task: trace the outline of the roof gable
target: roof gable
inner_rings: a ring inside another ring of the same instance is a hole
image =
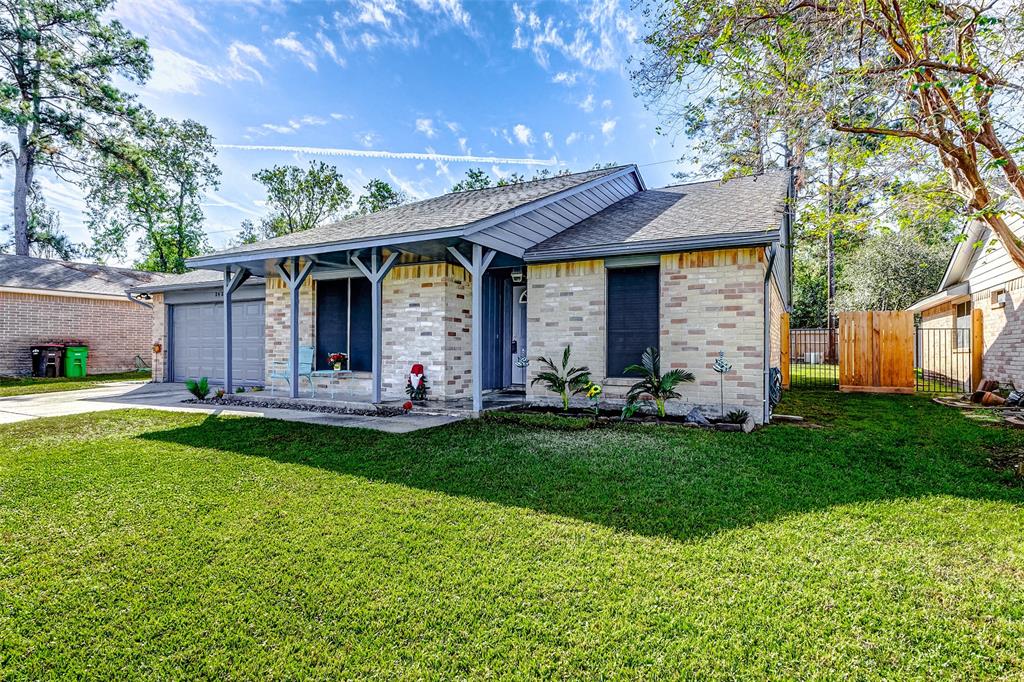
[[[160,280],[163,274],[93,264],[61,261],[14,255],[0,254],[0,287],[23,289],[33,289],[51,292],[65,292],[106,296],[125,296],[126,289]]]

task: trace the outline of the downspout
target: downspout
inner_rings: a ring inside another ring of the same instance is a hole
[[[772,271],[778,248],[771,246],[768,252],[768,258],[763,285],[763,325],[764,329],[763,352],[763,423],[767,424],[770,419],[770,404],[769,400],[770,384],[769,380],[770,374],[771,334],[770,327],[770,299],[769,290]]]

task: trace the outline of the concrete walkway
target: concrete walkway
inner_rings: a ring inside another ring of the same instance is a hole
[[[164,383],[113,382],[101,387],[89,389],[33,394],[0,398],[0,424],[17,422],[32,419],[130,408],[269,418],[323,425],[364,428],[393,433],[405,433],[455,422],[466,417],[456,414],[435,414],[414,411],[408,414],[391,417],[333,414],[327,414],[291,409],[209,406],[192,405],[181,402],[191,397],[182,384]]]

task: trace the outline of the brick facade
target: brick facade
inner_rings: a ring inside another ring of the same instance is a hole
[[[682,400],[669,402],[667,409],[683,413],[696,405],[711,416],[719,414],[719,375],[710,368],[721,349],[734,370],[725,377],[725,409],[745,409],[759,422],[763,412],[764,284],[765,265],[763,249],[751,248],[661,255],[660,264],[660,308],[662,368],[684,368],[695,374],[696,382],[681,386]],[[603,259],[529,266],[528,320],[531,363],[528,372],[528,383],[540,370],[536,356],[559,358],[567,342],[573,344],[573,364],[590,366],[597,381],[603,380],[606,398],[613,402],[623,397],[631,380],[603,377],[606,360],[606,279]],[[558,400],[539,385],[527,389],[532,398],[543,401]]]
[[[983,371],[985,377],[995,379],[1005,384],[1012,384],[1017,388],[1024,388],[1024,353],[1021,352],[1024,347],[1024,278],[1018,278],[1002,285],[972,295],[973,307],[983,312],[982,326],[984,342]],[[995,295],[999,292],[1006,292],[1005,303],[1001,308],[995,303]]]
[[[31,373],[30,346],[52,340],[77,340],[89,345],[88,373],[94,374],[135,370],[135,357],[149,358],[153,320],[153,310],[127,300],[4,292],[0,292],[0,375],[25,375]]]

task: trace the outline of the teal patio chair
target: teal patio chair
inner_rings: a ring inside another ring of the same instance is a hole
[[[305,376],[310,386],[312,397],[315,398],[315,387],[312,376],[313,372],[313,363],[315,351],[313,347],[301,346],[298,351],[299,361],[298,371],[299,379]],[[278,361],[274,363],[274,368],[282,368],[272,370],[270,377],[272,380],[277,379],[281,379],[285,380],[289,387],[291,382],[290,361]],[[274,395],[275,387],[273,383],[271,385],[271,394]]]

